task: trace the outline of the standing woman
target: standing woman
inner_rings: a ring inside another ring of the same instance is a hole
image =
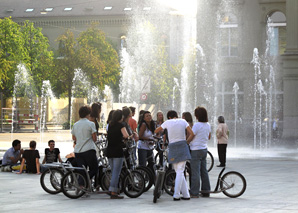
[[[112,119],[113,112],[116,110],[111,110],[109,113],[107,121],[106,132],[108,132],[108,128],[109,124]]]
[[[139,165],[142,166],[146,166],[147,161],[148,163],[148,167],[154,172],[153,165],[154,167],[154,155],[153,157],[154,141],[153,136],[155,128],[155,124],[149,111],[144,111],[142,117],[139,127],[139,132],[138,151],[138,155]]]
[[[219,116],[218,119],[218,123],[219,123],[216,131],[216,135],[218,142],[217,146],[218,150],[218,154],[220,163],[221,164],[216,166],[218,167],[225,167],[226,163],[226,152],[228,140],[229,134],[228,126],[226,125],[225,120],[223,116]]]
[[[167,129],[169,142],[169,150],[168,159],[169,163],[172,163],[176,173],[175,185],[175,189],[173,197],[173,201],[178,201],[181,199],[185,200],[189,200],[190,196],[187,183],[185,178],[184,173],[186,162],[188,160],[191,158],[189,149],[188,144],[192,139],[194,135],[188,123],[183,119],[179,119],[176,111],[171,110],[167,114],[168,121],[166,121],[159,127],[155,131],[156,134],[165,129]],[[186,139],[185,129],[190,136]],[[180,193],[182,193],[182,197],[180,197]]]
[[[90,115],[89,120],[95,123],[95,126],[97,131],[97,135],[98,135],[99,125],[100,118],[101,108],[101,103],[99,102],[95,102],[97,103],[93,103],[91,107],[91,111]]]
[[[164,121],[164,116],[162,112],[163,111],[158,111],[156,117],[157,118],[156,121],[156,128],[160,127]],[[162,166],[163,160],[163,152],[159,147],[158,145],[156,149],[157,150],[159,159],[159,162],[158,162],[160,166]],[[163,141],[166,141],[166,136],[164,131],[162,131],[157,135],[162,136],[163,136]],[[157,163],[156,161],[155,163]]]
[[[182,114],[182,118],[183,120],[184,118],[189,125],[191,129],[193,126],[193,120],[192,116],[190,112],[183,112]],[[188,137],[188,135],[185,136]]]
[[[162,112],[163,111],[159,111],[158,110],[157,115],[156,119],[157,117],[156,122],[156,127],[160,127],[161,125],[164,121],[164,116]]]
[[[197,118],[198,122],[194,124],[192,129],[195,136],[194,137],[190,144],[191,154],[191,186],[190,193],[192,198],[199,198],[200,189],[202,192],[202,197],[209,197],[210,185],[208,173],[206,166],[207,151],[207,144],[211,137],[211,128],[208,122],[208,117],[206,109],[203,107],[197,107],[195,110],[195,117]],[[202,181],[202,185],[200,187],[200,181]]]
[[[108,133],[107,134],[108,142],[107,151],[107,155],[111,169],[112,173],[112,175],[110,183],[109,190],[111,194],[111,199],[122,199],[125,197],[118,195],[118,193],[119,187],[118,189],[119,178],[121,171],[124,159],[123,146],[124,146],[123,137],[125,138],[129,138],[129,136],[127,132],[125,127],[122,122],[123,120],[123,114],[122,110],[115,110],[112,115],[112,119],[109,123]]]
[[[127,131],[129,135],[133,135],[134,141],[138,141],[139,137],[138,139],[138,134],[133,130],[129,124],[130,119],[132,118],[132,112],[130,108],[126,107],[124,107],[123,110],[123,123],[126,128]],[[136,160],[137,159],[136,152],[136,147],[134,147],[133,150],[134,159]]]

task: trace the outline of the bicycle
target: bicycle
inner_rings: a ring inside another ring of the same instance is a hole
[[[76,199],[83,196],[84,194],[89,193],[87,194],[95,193],[96,190],[93,184],[91,184],[91,180],[88,172],[84,165],[83,167],[74,167],[70,168],[68,172],[64,175],[61,181],[61,188],[64,195],[72,199]],[[83,169],[83,172],[79,171]]]
[[[234,171],[230,171],[224,174],[223,173],[225,169],[225,166],[221,171],[218,176],[217,183],[215,188],[214,191],[201,191],[201,193],[223,193],[227,196],[231,198],[235,198],[240,196],[245,192],[246,188],[247,185],[246,180],[242,174],[238,172]],[[175,171],[172,171],[166,175],[165,180],[165,184],[166,182],[168,183],[168,187],[174,187],[175,185],[175,179],[176,175]],[[169,190],[167,191],[166,191],[169,195],[173,195],[173,191]]]
[[[72,166],[72,165],[68,163],[52,163],[50,164],[45,164],[48,168],[42,173],[40,179],[40,183],[42,187],[47,193],[52,194],[57,194],[61,192],[61,180],[66,172],[67,172],[67,168],[73,167]]]
[[[157,169],[156,175],[156,179],[155,186],[153,193],[153,203],[156,203],[158,198],[160,198],[161,195],[164,188],[164,179],[166,174],[167,168],[167,163],[166,158],[167,160],[167,154],[166,145],[163,141],[162,137],[152,136],[157,140],[156,143],[158,147],[159,145],[159,151],[160,149],[163,153],[163,158],[161,166]]]
[[[132,198],[136,198],[140,196],[144,191],[146,183],[144,176],[143,176],[146,171],[144,170],[140,171],[140,169],[136,168],[135,169],[135,164],[133,159],[133,155],[132,151],[135,146],[135,142],[132,140],[127,140],[125,144],[126,144],[126,148],[124,148],[124,152],[128,153],[127,159],[124,160],[123,167],[120,176],[119,180],[119,184],[120,192],[123,191],[128,197]],[[104,190],[108,190],[111,178],[111,170],[107,170],[103,175],[101,179],[102,187]],[[146,179],[148,179],[147,176]]]

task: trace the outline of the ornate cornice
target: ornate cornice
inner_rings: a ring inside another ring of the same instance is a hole
[[[67,17],[50,17],[46,18],[31,18],[21,19],[19,18],[15,21],[20,24],[25,20],[29,20],[33,22],[36,27],[43,27],[52,25],[57,26],[73,26],[84,25],[88,25],[92,23],[98,23],[102,26],[125,26],[130,24],[131,20],[127,17],[112,18],[110,17],[106,18],[98,17],[73,17],[75,18]]]

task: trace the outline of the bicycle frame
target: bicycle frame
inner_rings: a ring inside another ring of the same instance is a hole
[[[223,191],[224,190],[218,190],[218,189],[220,185],[220,182],[223,180],[221,178],[223,173],[225,169],[225,166],[221,171],[218,176],[216,187],[215,187],[214,191],[210,191],[209,193],[219,193]]]

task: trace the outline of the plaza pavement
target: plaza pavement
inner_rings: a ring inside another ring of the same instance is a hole
[[[226,172],[233,170],[241,173],[245,176],[247,183],[247,188],[244,194],[238,198],[229,198],[222,194],[211,194],[211,198],[206,198],[192,199],[188,201],[183,200],[174,202],[170,196],[164,193],[155,205],[152,201],[153,199],[153,188],[139,197],[134,199],[126,197],[122,200],[111,200],[106,194],[94,194],[87,198],[82,198],[73,200],[68,198],[61,193],[56,195],[51,195],[47,193],[41,188],[39,180],[41,175],[27,174],[23,174],[19,175],[14,173],[0,172],[0,212],[13,212],[17,211],[28,212],[51,212],[55,211],[62,212],[119,212],[123,213],[128,212],[192,212],[233,212],[237,213],[246,212],[260,212],[265,213],[269,212],[286,213],[298,212],[298,148],[286,149],[254,150],[228,147],[228,156]],[[46,141],[50,138],[56,140],[56,145],[60,150],[65,149],[65,153],[72,150],[70,136],[69,132],[59,133],[44,135],[44,143],[37,140],[39,136],[27,135],[32,133],[21,133],[15,136],[22,140],[23,147],[31,140],[35,137],[38,143],[37,148],[42,151],[47,145]],[[214,189],[220,168],[214,167],[209,173],[212,190]],[[11,147],[11,138],[3,140],[6,133],[0,133],[0,148],[2,149]],[[210,150],[214,155],[216,164],[218,160],[217,158],[216,149],[211,147]]]

